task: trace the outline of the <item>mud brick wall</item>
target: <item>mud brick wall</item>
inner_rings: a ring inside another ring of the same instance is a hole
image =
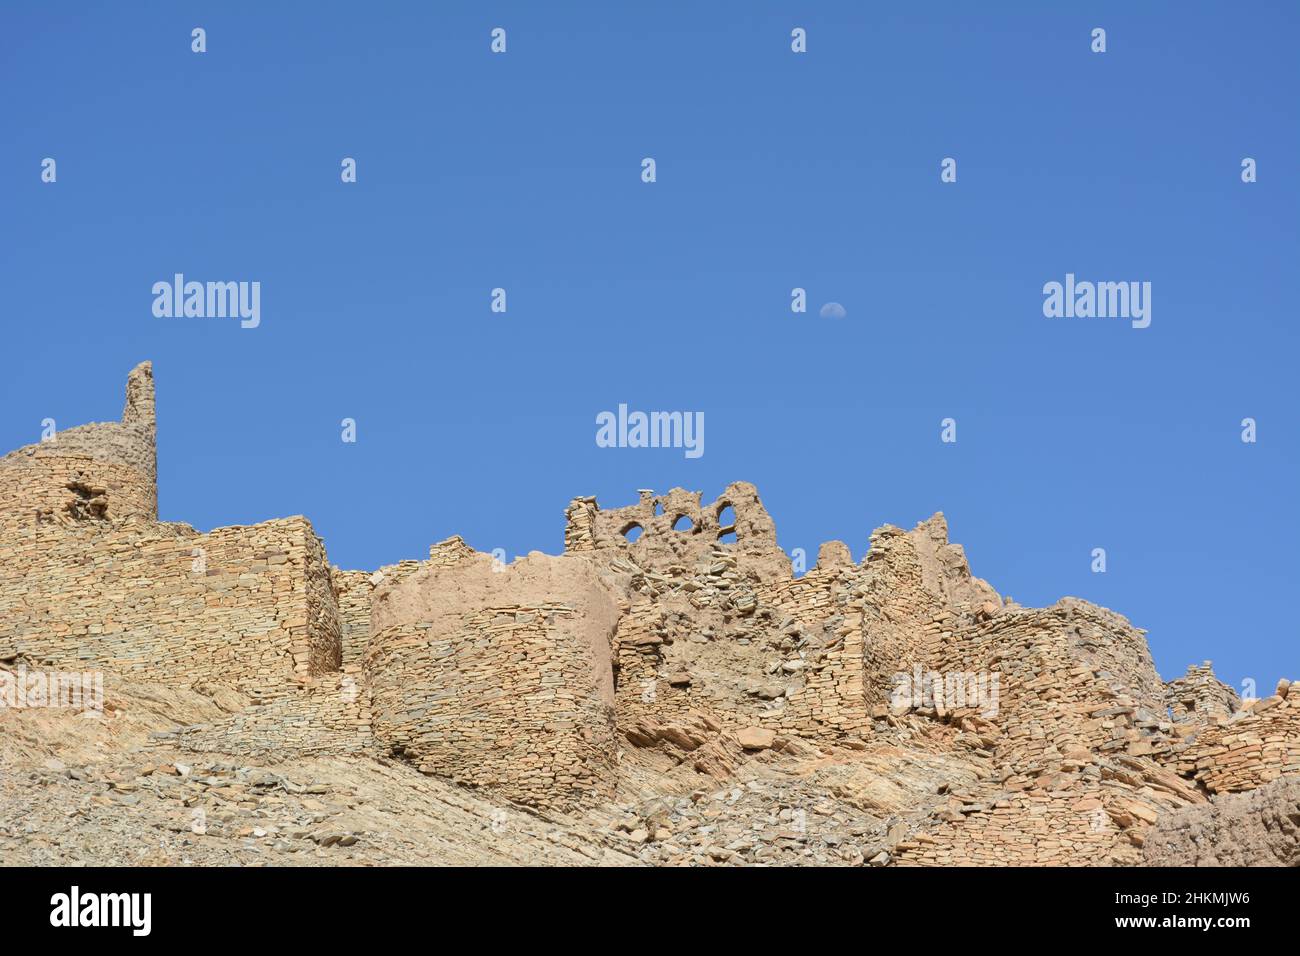
[[[458,534],[431,545],[429,561],[425,562],[409,560],[385,566],[374,572],[333,569],[334,588],[338,607],[342,645],[342,659],[345,664],[357,663],[362,659],[369,636],[373,592],[379,585],[397,583],[422,568],[432,566],[448,566],[476,553]]]
[[[370,639],[364,662],[371,689],[375,739],[384,750],[409,760],[423,772],[490,789],[529,805],[565,809],[594,805],[612,796],[616,778],[610,637],[618,613],[615,601],[585,560],[532,555],[503,569],[488,555],[470,554],[448,565],[432,565],[375,592]]]
[[[367,753],[373,750],[368,690],[364,686],[360,666],[350,666],[339,672],[320,675],[304,685],[290,688],[224,720],[208,724],[190,725],[175,732],[157,734],[154,742],[194,752],[285,758],[323,753]]]
[[[20,654],[52,666],[129,673],[136,679],[187,684],[205,680],[225,680],[254,695],[340,667],[339,621],[323,547],[305,518],[295,517],[248,527],[223,528],[204,535],[182,525],[160,524],[61,528],[40,526],[0,537],[0,651]]]
[[[1254,789],[1281,777],[1300,774],[1300,694],[1290,682],[1282,681],[1275,695],[1248,702],[1235,717],[1222,724],[1201,730],[1187,750],[1179,755],[1178,771],[1194,778],[1212,793],[1235,792]]]

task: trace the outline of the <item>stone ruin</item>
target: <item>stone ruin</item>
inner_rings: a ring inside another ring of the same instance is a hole
[[[943,794],[924,824],[897,832],[880,860],[901,865],[1137,863],[1151,826],[1207,810],[1208,801],[1300,775],[1300,697],[1285,680],[1271,697],[1243,702],[1204,665],[1166,684],[1155,669],[1142,632],[1118,614],[1071,597],[1043,609],[1021,608],[974,576],[940,513],[908,530],[887,525],[873,532],[866,558],[856,564],[842,541],[822,544],[814,567],[796,578],[754,485],[737,481],[709,504],[696,491],[641,492],[636,505],[603,510],[593,497],[576,498],[567,506],[562,555],[531,554],[506,565],[454,538],[432,545],[428,561],[404,561],[372,572],[334,568],[307,518],[299,516],[207,532],[157,519],[154,378],[148,362],[130,372],[122,421],[81,426],[0,458],[0,665],[93,670],[147,682],[234,685],[253,703],[225,721],[178,728],[167,743],[194,752],[279,754],[349,753],[403,760],[420,771],[551,812],[583,812],[609,803],[642,752],[717,778],[756,754],[866,751],[882,742],[951,747],[987,769],[971,792]]]

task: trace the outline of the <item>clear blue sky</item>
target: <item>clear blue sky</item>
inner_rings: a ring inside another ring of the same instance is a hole
[[[567,500],[592,493],[607,507],[631,503],[638,487],[701,489],[709,501],[732,479],[756,482],[787,550],[842,537],[861,558],[873,526],[914,523],[942,509],[978,574],[1026,605],[1074,594],[1120,611],[1145,629],[1166,679],[1207,658],[1230,684],[1297,677],[1297,303],[1300,14],[1295,3],[990,4],[746,3],[6,4],[0,16],[0,275],[6,306],[1,448],[34,442],[46,416],[63,426],[118,417],[127,369],[151,357],[159,391],[161,516],[204,528],[306,513],[341,566],[366,568],[426,554],[429,543],[458,532],[479,549],[560,551]],[[153,317],[151,285],[178,272],[192,279],[261,281],[261,324]],[[1152,282],[1152,324],[1044,317],[1042,285],[1070,272],[1083,279]],[[597,448],[595,415],[623,402],[635,409],[704,411],[706,451]],[[939,182],[942,158],[958,159],[958,183]],[[789,51],[794,26],[808,29],[808,54]],[[794,286],[808,289],[808,314],[788,308]],[[958,420],[957,444],[939,442],[942,418]],[[494,26],[507,29],[508,53],[489,53]],[[342,157],[357,159],[359,182],[340,182]],[[495,286],[507,288],[508,313],[488,310]],[[1256,158],[1259,182],[1241,183],[1240,161]],[[1245,416],[1258,419],[1258,443],[1239,440]],[[343,417],[357,419],[357,444],[339,440]],[[42,158],[57,159],[57,183],[40,182]],[[1107,29],[1107,53],[1089,52],[1095,26]],[[206,28],[208,52],[190,52],[193,27]],[[644,156],[657,159],[657,183],[640,182]],[[1094,547],[1107,549],[1107,573],[1090,571]],[[842,320],[818,318],[827,301],[844,304]]]

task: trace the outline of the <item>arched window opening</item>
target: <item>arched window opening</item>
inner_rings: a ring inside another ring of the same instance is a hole
[[[719,528],[718,540],[725,543],[734,543],[738,541],[738,535],[736,531],[736,516],[734,507],[724,502],[719,507],[717,516]]]

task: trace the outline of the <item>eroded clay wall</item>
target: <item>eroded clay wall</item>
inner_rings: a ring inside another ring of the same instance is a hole
[[[342,647],[342,659],[345,664],[358,663],[362,659],[369,636],[373,592],[382,585],[397,583],[416,571],[429,566],[444,566],[453,564],[475,553],[458,534],[432,545],[428,562],[408,560],[385,566],[373,572],[333,569],[334,587],[338,606]]]
[[[566,510],[565,553],[590,555],[604,561],[623,554],[645,568],[665,569],[677,565],[692,565],[719,545],[746,558],[750,566],[768,580],[791,575],[790,562],[777,545],[775,526],[750,482],[733,482],[712,504],[704,505],[700,493],[676,488],[662,496],[643,489],[637,504],[603,511],[592,497],[574,499]],[[628,538],[634,531],[640,533],[633,541]]]
[[[480,553],[450,564],[432,565],[375,592],[365,669],[371,687],[374,734],[379,746],[412,762],[419,770],[472,786],[490,788],[522,803],[564,809],[594,805],[612,796],[616,779],[612,666],[609,649],[618,611],[612,596],[587,562],[578,558],[532,555],[507,567]]]

